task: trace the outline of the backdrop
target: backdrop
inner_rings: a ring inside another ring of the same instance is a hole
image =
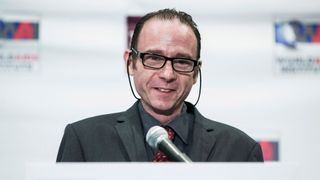
[[[243,0],[196,0],[162,0],[158,2],[146,0],[68,0],[43,1],[33,0],[0,0],[0,140],[0,179],[12,179],[19,180],[24,178],[25,162],[54,162],[63,133],[64,127],[68,124],[91,116],[126,110],[135,100],[131,94],[127,80],[122,54],[127,46],[128,28],[128,17],[140,16],[148,12],[167,7],[185,11],[191,14],[198,25],[202,36],[202,59],[203,89],[201,98],[197,108],[207,117],[239,128],[263,144],[266,157],[274,161],[298,163],[303,179],[319,179],[317,164],[319,160],[320,144],[316,143],[320,136],[320,58],[319,49],[320,25],[319,1],[309,0],[286,0],[282,1],[272,0],[259,1]],[[195,103],[198,85],[197,83],[188,100]]]

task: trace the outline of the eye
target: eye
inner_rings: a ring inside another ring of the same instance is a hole
[[[152,54],[146,54],[145,57],[145,59],[149,60],[160,61],[164,60],[164,58],[160,56]]]
[[[192,61],[184,59],[175,59],[175,64],[176,64],[184,66],[192,65]]]

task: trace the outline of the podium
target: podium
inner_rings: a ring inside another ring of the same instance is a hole
[[[299,178],[298,166],[294,164],[272,163],[212,163],[206,162],[204,163],[192,163],[188,164],[182,163],[28,163],[26,166],[26,180],[109,180],[107,179],[114,180],[200,180],[204,179],[215,180],[298,180]]]

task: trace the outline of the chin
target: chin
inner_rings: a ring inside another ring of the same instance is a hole
[[[173,112],[174,110],[174,103],[164,102],[159,102],[161,103],[157,102],[159,103],[154,103],[153,106],[153,108],[157,111],[161,112],[165,114],[169,114]]]

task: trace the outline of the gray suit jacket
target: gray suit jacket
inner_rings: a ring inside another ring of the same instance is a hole
[[[78,161],[99,162],[134,161],[148,161],[146,148],[146,144],[139,113],[138,106],[138,101],[130,108],[124,112],[97,116],[67,125],[59,150],[56,162],[74,162]],[[195,114],[193,134],[191,141],[188,145],[186,154],[194,161],[263,161],[262,153],[260,145],[247,135],[241,131],[233,127],[217,122],[208,119],[202,116],[194,106],[187,102],[187,111]]]

